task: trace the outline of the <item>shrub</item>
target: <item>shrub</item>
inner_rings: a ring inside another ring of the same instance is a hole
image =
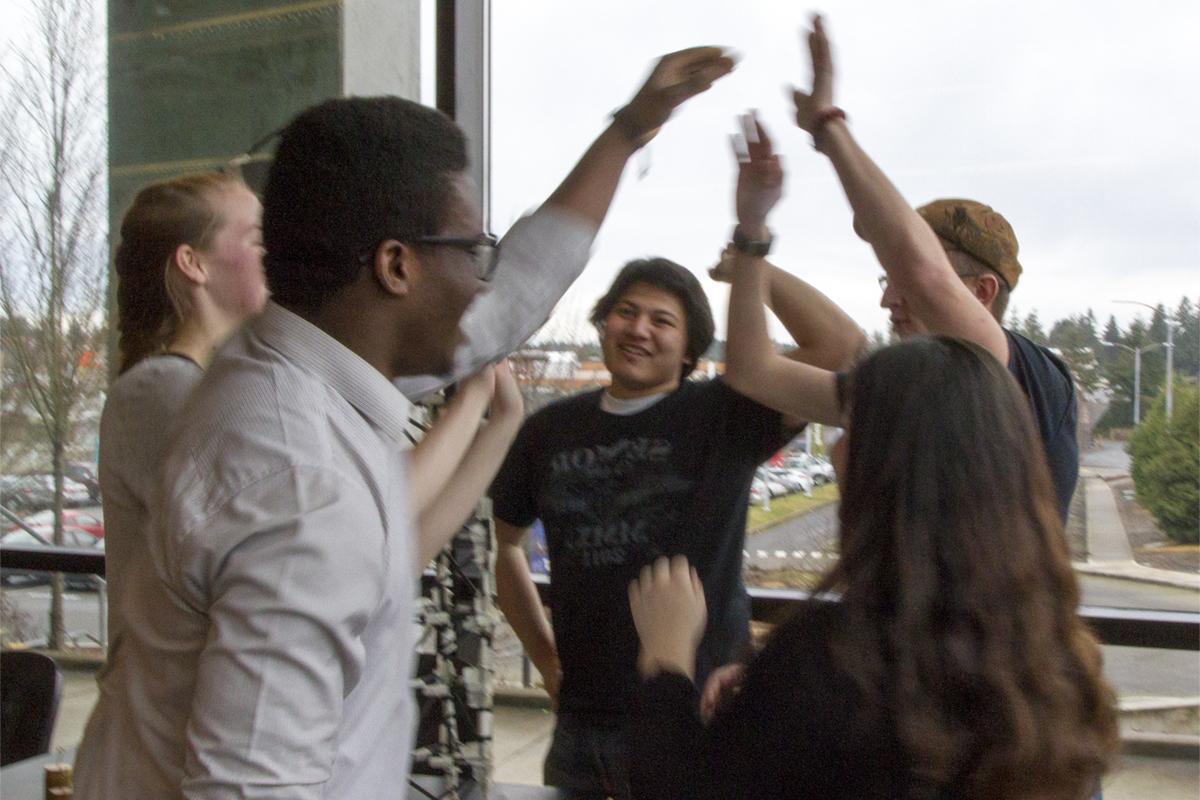
[[[1152,409],[1130,438],[1129,451],[1132,457],[1131,471],[1139,502],[1155,516],[1166,535],[1174,541],[1193,544],[1200,543],[1200,388],[1193,384],[1177,382],[1175,388],[1173,417],[1168,425],[1165,412],[1165,397],[1160,395]]]

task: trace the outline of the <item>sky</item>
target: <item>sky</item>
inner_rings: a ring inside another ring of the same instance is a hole
[[[1036,309],[1044,323],[1092,308],[1102,322],[1112,313],[1123,326],[1145,310],[1112,299],[1176,305],[1183,294],[1200,295],[1200,106],[1194,99],[1200,76],[1200,2],[1172,0],[1133,5],[1096,0],[869,3],[862,0],[832,0],[822,4],[835,58],[835,101],[847,111],[854,134],[914,206],[938,197],[968,197],[988,203],[1007,217],[1018,235],[1025,271],[1009,305],[1023,314]],[[787,169],[786,195],[771,220],[777,238],[771,259],[825,291],[868,331],[887,330],[887,313],[878,308],[877,265],[868,247],[852,233],[850,210],[830,165],[790,121],[787,84],[808,85],[810,66],[798,32],[816,8],[779,0],[492,0],[492,229],[500,233],[550,193],[619,106],[627,102],[662,53],[700,44],[730,46],[741,58],[736,72],[684,106],[629,167],[586,272],[560,304],[544,334],[590,334],[585,314],[625,261],[647,255],[665,255],[697,272],[713,303],[722,337],[728,289],[703,275],[732,231],[735,166],[727,141],[739,112],[756,107],[772,134]],[[2,0],[7,31],[0,55],[8,64],[28,31],[22,2]],[[105,2],[95,0],[98,35],[103,36]]]
[[[1145,309],[1111,302],[1123,298],[1174,308],[1183,294],[1200,295],[1200,106],[1194,100],[1200,74],[1200,3],[1152,2],[1140,5],[1075,0],[887,3],[835,0],[822,5],[835,56],[835,102],[847,111],[854,135],[914,206],[938,197],[967,197],[989,203],[1011,222],[1019,239],[1024,273],[1009,305],[1023,314],[1035,309],[1044,323],[1092,308],[1102,322],[1112,313],[1123,326]],[[728,289],[703,275],[732,231],[735,166],[728,143],[738,112],[756,107],[775,140],[787,171],[786,195],[770,220],[777,238],[771,259],[824,291],[868,331],[887,330],[887,313],[878,307],[877,262],[851,229],[851,212],[829,163],[791,121],[785,87],[810,83],[809,60],[798,33],[813,10],[793,2],[690,0],[572,0],[494,0],[492,7],[492,227],[500,232],[544,199],[603,127],[610,112],[628,101],[660,54],[703,43],[730,47],[741,56],[737,71],[681,109],[627,172],[587,270],[560,305],[543,335],[561,335],[580,330],[587,310],[626,260],[647,255],[669,256],[700,275],[718,316],[718,336],[723,336]]]

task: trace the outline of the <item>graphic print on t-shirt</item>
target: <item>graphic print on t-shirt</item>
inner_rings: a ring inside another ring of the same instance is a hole
[[[550,554],[555,566],[584,569],[636,565],[664,553],[657,533],[673,529],[687,503],[692,483],[676,473],[672,443],[662,437],[617,438],[614,442],[559,451],[549,459],[549,476],[542,501],[544,515],[559,533],[559,552]]]

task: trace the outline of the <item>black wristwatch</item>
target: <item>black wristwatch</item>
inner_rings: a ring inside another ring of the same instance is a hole
[[[766,240],[753,240],[747,237],[738,224],[733,231],[732,244],[737,251],[756,257],[764,257],[769,254],[773,241],[773,236],[768,232]]]

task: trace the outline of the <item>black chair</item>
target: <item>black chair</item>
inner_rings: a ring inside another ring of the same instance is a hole
[[[52,658],[42,654],[26,651],[6,651],[0,654],[0,766],[48,753],[62,690],[62,675]]]

